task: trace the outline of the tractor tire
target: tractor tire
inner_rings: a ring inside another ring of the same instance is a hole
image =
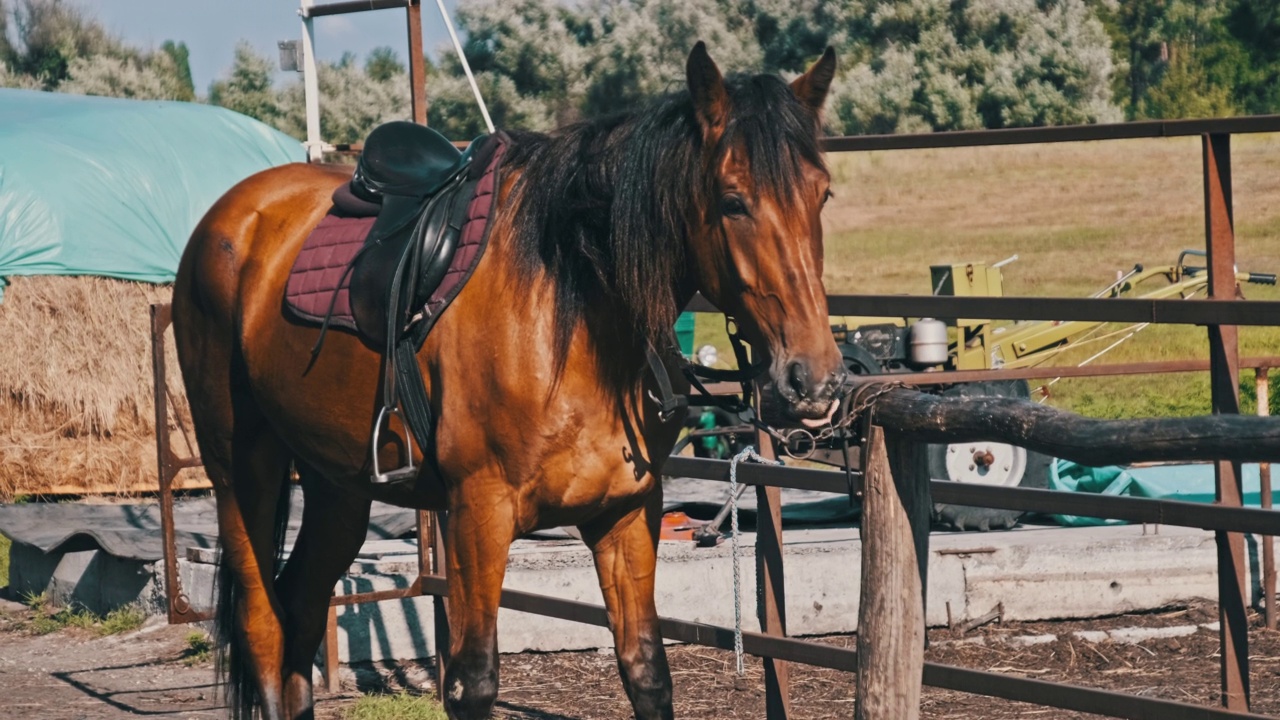
[[[929,444],[926,451],[928,479],[1012,487],[1047,488],[1050,457],[1008,444],[984,442],[975,443]],[[935,521],[959,531],[1002,529],[1012,529],[1025,514],[1020,511],[938,503],[934,507]],[[957,385],[946,390],[942,395],[954,397],[1010,397],[1030,399],[1029,386],[1025,381],[992,381]]]
[[[847,370],[854,375],[877,375],[885,372],[881,362],[867,350],[861,346],[846,342],[838,345]]]

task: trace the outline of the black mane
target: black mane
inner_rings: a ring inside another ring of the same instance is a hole
[[[670,344],[677,313],[677,285],[687,275],[685,252],[689,220],[698,208],[712,207],[713,178],[703,174],[700,161],[702,137],[687,90],[661,97],[643,109],[566,126],[550,134],[516,133],[509,161],[524,172],[514,191],[516,244],[520,275],[527,283],[545,273],[556,286],[556,352],[563,361],[574,329],[587,308],[610,302],[622,312],[633,336],[660,349]],[[716,156],[737,143],[746,148],[756,188],[770,188],[780,197],[792,197],[801,180],[803,160],[822,167],[816,115],[796,99],[788,85],[776,76],[731,77],[726,84],[732,107]]]

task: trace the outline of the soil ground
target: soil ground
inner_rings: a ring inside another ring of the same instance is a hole
[[[0,706],[14,717],[98,720],[140,716],[204,719],[222,717],[211,661],[188,663],[185,637],[192,629],[153,623],[136,632],[105,638],[70,628],[46,635],[31,635],[22,607],[9,604],[0,610]],[[1208,603],[1158,612],[1082,621],[990,624],[961,636],[943,628],[930,631],[929,661],[1203,704],[1218,703],[1218,634],[1203,628],[1189,636],[1151,640],[1134,645],[1088,642],[1069,636],[1075,630],[1196,625],[1216,621],[1216,609]],[[504,655],[497,717],[569,720],[600,720],[630,717],[610,651]],[[679,718],[763,718],[763,685],[760,661],[748,657],[746,679],[735,680],[732,653],[689,646],[669,648]],[[348,691],[320,697],[318,717],[322,720],[341,720],[361,693],[387,691],[432,692],[435,680],[428,664],[404,663],[393,666],[357,666],[344,674]],[[1099,717],[925,687],[922,716],[930,720],[1038,718],[1074,719]],[[791,671],[793,708],[796,718],[851,718],[854,677],[848,673],[793,665]],[[1265,631],[1257,615],[1251,617],[1250,649],[1254,711],[1280,716],[1280,633]],[[1006,641],[1008,637],[1046,634],[1059,636],[1055,642],[1023,648]],[[851,647],[853,636],[822,638],[821,642]]]

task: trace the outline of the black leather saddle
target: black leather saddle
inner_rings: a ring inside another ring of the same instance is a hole
[[[352,196],[378,207],[377,217],[357,257],[353,260],[349,287],[352,311],[360,335],[374,347],[385,348],[407,329],[445,275],[452,259],[478,176],[487,163],[488,135],[475,139],[463,153],[434,129],[408,122],[391,122],[374,129],[368,139],[349,186]]]
[[[498,143],[489,143],[489,136],[480,136],[462,153],[437,131],[408,122],[391,122],[378,127],[370,133],[350,184],[333,195],[337,212],[353,215],[377,214],[367,237],[348,268],[350,304],[357,332],[367,344],[383,352],[383,398],[371,439],[373,464],[372,483],[398,482],[416,476],[411,439],[406,435],[405,465],[384,472],[378,465],[379,437],[386,419],[397,416],[425,446],[433,422],[416,356],[431,323],[419,321],[434,290],[441,284],[452,262],[474,193]],[[323,329],[313,353],[318,352],[323,340]]]

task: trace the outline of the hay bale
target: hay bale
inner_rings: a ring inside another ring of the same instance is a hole
[[[133,493],[157,488],[149,305],[170,300],[171,287],[93,277],[13,277],[0,306],[0,501],[15,495]],[[193,452],[187,440],[190,424],[171,339],[167,364],[175,451],[184,455]]]

